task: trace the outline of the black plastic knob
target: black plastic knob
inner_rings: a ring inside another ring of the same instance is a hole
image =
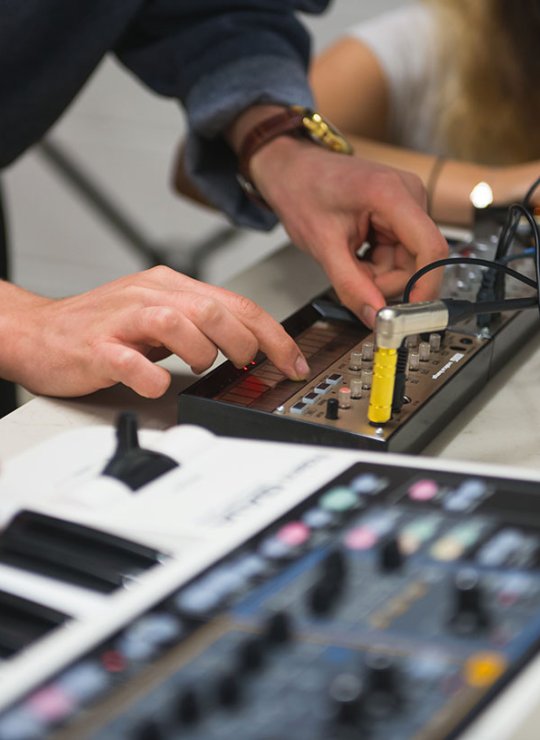
[[[339,417],[339,404],[338,399],[334,398],[329,398],[326,405],[326,409],[325,418],[332,420],[337,420]]]
[[[368,711],[374,718],[381,718],[393,713],[398,709],[402,702],[401,674],[393,656],[381,652],[373,651],[365,655],[365,675]]]
[[[405,558],[398,539],[396,536],[392,535],[384,540],[379,546],[378,555],[379,569],[384,572],[391,572],[399,570],[404,565]]]
[[[163,740],[165,736],[163,731],[157,722],[154,719],[144,720],[144,721],[136,727],[130,737],[134,740]]]
[[[241,703],[242,695],[242,690],[240,682],[235,674],[229,673],[219,678],[217,682],[216,690],[218,702],[225,708],[232,708],[236,707]]]
[[[454,632],[463,635],[468,635],[480,632],[488,627],[490,620],[486,606],[484,594],[478,573],[471,569],[460,571],[456,574],[452,588],[452,611],[450,616],[449,625]]]
[[[292,636],[292,627],[290,615],[284,611],[277,611],[268,617],[265,626],[265,634],[269,643],[274,644],[283,644],[289,642]]]
[[[307,596],[309,609],[314,614],[319,616],[327,613],[331,611],[335,604],[339,591],[338,585],[325,577],[314,584]]]
[[[256,636],[257,637],[249,638],[240,644],[238,651],[238,663],[239,667],[242,671],[253,672],[261,668],[264,662],[264,654],[263,643],[260,637]]]
[[[346,725],[355,725],[361,716],[364,697],[364,684],[358,676],[350,673],[343,673],[336,676],[330,684],[328,691],[335,719],[338,723]]]
[[[201,708],[199,699],[196,693],[193,689],[187,688],[189,689],[184,689],[178,698],[177,711],[178,718],[181,723],[187,725],[193,724],[201,718]]]
[[[102,475],[111,477],[121,481],[134,492],[171,470],[180,466],[178,462],[163,453],[157,451],[141,448],[139,444],[137,419],[134,413],[127,412],[120,415],[117,421],[116,433],[117,437],[117,445],[114,455],[108,462],[103,470]]]
[[[347,561],[346,556],[342,550],[334,549],[328,552],[321,562],[321,570],[324,577],[341,584],[344,582],[347,574]]]

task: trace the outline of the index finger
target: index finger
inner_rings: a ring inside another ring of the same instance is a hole
[[[393,186],[385,188],[383,193],[379,192],[379,198],[373,210],[373,218],[382,219],[386,228],[391,230],[397,239],[414,258],[416,271],[437,260],[445,258],[448,254],[448,245],[441,232],[419,204],[410,194],[404,184],[396,180]],[[442,277],[442,271],[438,270],[426,274],[413,290],[411,298],[416,301],[429,300],[437,297]]]
[[[261,350],[276,367],[293,380],[303,380],[309,375],[310,369],[305,357],[296,343],[279,322],[252,300],[220,287],[209,285],[205,287],[212,296],[224,304],[253,334],[256,338]]]

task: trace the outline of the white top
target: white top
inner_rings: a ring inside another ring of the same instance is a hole
[[[406,7],[387,12],[353,27],[348,33],[368,47],[376,57],[387,79],[389,91],[389,110],[390,114],[388,135],[392,144],[434,154],[448,155],[445,145],[437,139],[436,126],[439,84],[436,18],[432,9],[419,2]]]

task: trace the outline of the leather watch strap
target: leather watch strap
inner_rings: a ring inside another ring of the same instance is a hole
[[[242,143],[239,154],[239,173],[244,181],[244,185],[251,185],[252,193],[261,200],[252,183],[249,167],[251,159],[258,150],[274,139],[284,134],[288,134],[303,130],[303,112],[288,108],[262,121],[249,131]]]

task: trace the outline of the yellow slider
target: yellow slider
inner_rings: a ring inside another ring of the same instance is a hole
[[[368,413],[368,418],[370,422],[377,423],[386,423],[391,417],[394,385],[395,381],[397,358],[397,349],[385,348],[380,347],[375,351],[373,376]]]

